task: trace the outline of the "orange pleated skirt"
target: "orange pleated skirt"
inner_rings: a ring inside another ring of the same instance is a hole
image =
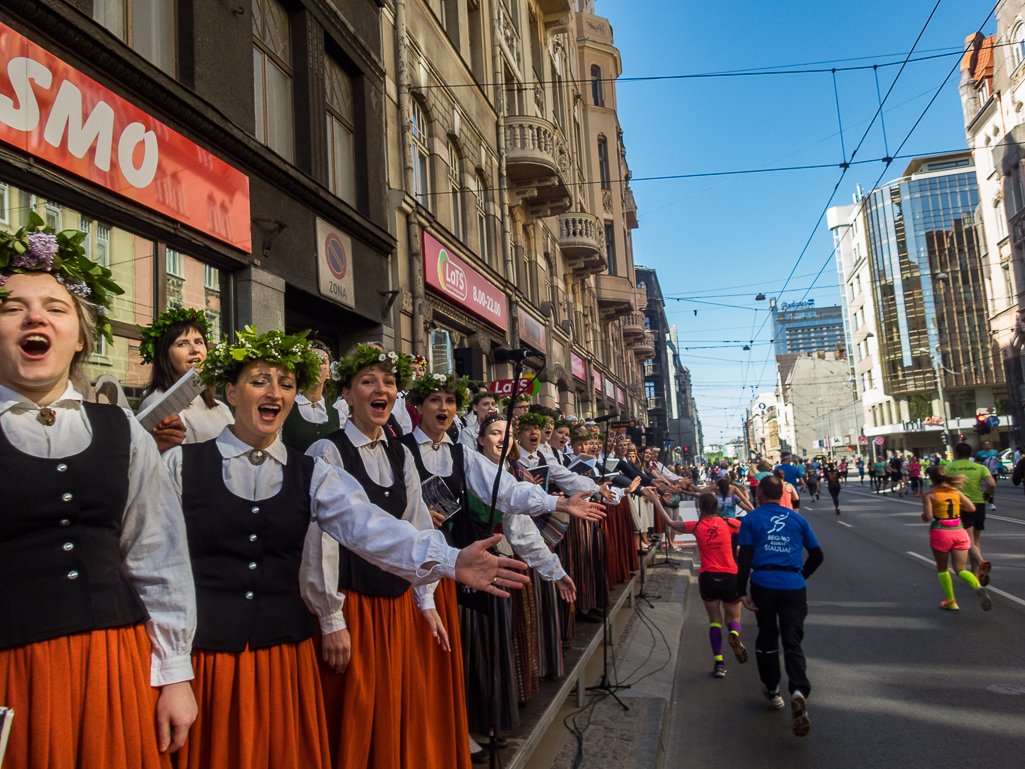
[[[170,756],[158,753],[154,708],[160,692],[150,686],[150,642],[142,624],[134,626],[92,631],[0,650],[0,703],[15,709],[7,751],[3,764],[4,769],[170,769]]]
[[[462,738],[453,738],[456,717],[450,714],[454,672],[432,667],[433,679],[427,677],[428,644],[435,644],[428,626],[415,606],[411,590],[396,598],[368,596],[348,590],[344,609],[352,646],[349,668],[340,676],[329,669],[318,654],[332,761],[338,769],[440,769],[464,765],[458,757],[469,751],[465,722],[465,703],[462,712]],[[454,627],[458,635],[458,621],[446,620],[446,627],[451,639]]]
[[[330,769],[326,722],[314,645],[311,639],[303,642],[235,653],[199,651],[193,653],[194,680],[192,686],[200,712],[184,747],[175,758],[178,769]]]
[[[469,730],[466,708],[466,700],[456,583],[450,579],[441,579],[434,594],[436,607],[448,634],[451,652],[444,651],[434,640],[425,621],[421,617],[418,628],[424,659],[424,669],[430,700],[430,725],[432,738],[426,748],[431,751],[424,766],[470,769]]]

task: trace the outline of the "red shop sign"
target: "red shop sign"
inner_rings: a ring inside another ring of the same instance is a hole
[[[508,330],[507,304],[505,294],[462,260],[455,256],[433,236],[424,230],[423,235],[424,267],[426,283],[449,300],[502,330]]]
[[[617,400],[619,404],[625,405],[625,396],[624,392],[621,388],[617,387]]]
[[[496,380],[490,383],[488,388],[490,392],[502,397],[510,397],[513,391],[514,379],[505,379],[503,380]],[[536,379],[532,377],[524,377],[519,380],[518,395],[533,395],[539,390]]]
[[[592,377],[594,389],[598,391],[599,393],[602,392],[602,384],[603,380],[600,371],[592,368]]]
[[[571,372],[574,377],[583,381],[586,381],[586,369],[585,362],[582,358],[571,352],[570,354],[571,362]]]
[[[0,23],[0,140],[244,251],[251,252],[249,178],[8,27]]]

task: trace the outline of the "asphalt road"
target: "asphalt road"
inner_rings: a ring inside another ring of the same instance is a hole
[[[742,638],[753,653],[746,665],[736,664],[726,646],[727,678],[714,680],[705,613],[694,584],[688,598],[675,681],[673,708],[666,738],[667,766],[820,769],[951,766],[1025,767],[1025,496],[1007,481],[998,484],[996,511],[989,514],[982,542],[984,556],[992,562],[993,611],[984,614],[968,587],[955,577],[955,592],[962,611],[953,614],[938,608],[943,595],[937,579],[917,498],[874,495],[854,480],[841,494],[841,516],[835,516],[829,496],[802,504],[801,512],[810,521],[823,548],[826,561],[809,582],[809,613],[804,644],[813,691],[808,703],[812,726],[809,736],[797,739],[790,731],[789,705],[782,711],[769,710],[761,695],[753,651],[756,628],[753,615],[744,610]],[[1003,685],[1023,693],[1016,697],[986,689]]]

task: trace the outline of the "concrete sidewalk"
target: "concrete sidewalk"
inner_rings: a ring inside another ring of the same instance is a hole
[[[620,630],[610,651],[608,668],[611,681],[630,687],[615,691],[627,711],[611,696],[597,692],[587,692],[583,709],[577,707],[576,697],[569,699],[526,764],[527,769],[573,769],[580,751],[582,758],[579,765],[588,769],[652,769],[662,765],[664,751],[663,734],[670,714],[680,638],[688,602],[696,593],[697,555],[693,548],[670,553],[671,568],[661,565],[665,557],[661,552],[647,564],[643,589],[648,601],[637,595],[632,608],[624,608],[617,617],[617,626]],[[593,686],[600,681],[602,674],[602,655],[599,651],[587,669],[587,682]]]

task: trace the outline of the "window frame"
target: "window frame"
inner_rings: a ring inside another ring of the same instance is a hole
[[[355,119],[355,90],[352,76],[332,56],[326,56],[325,61],[325,71],[324,78],[326,117],[328,130],[328,187],[335,196],[355,206],[357,194],[356,176]],[[331,98],[330,71],[333,67],[347,81],[349,94],[351,115],[344,115],[340,106],[334,104]],[[342,169],[338,162],[340,148],[336,140],[336,131],[347,132],[349,139],[349,153],[348,164],[350,179],[349,179],[351,194],[347,198],[340,184]]]
[[[597,153],[600,188],[603,190],[611,190],[611,169],[608,142],[605,136],[599,136],[597,140]]]
[[[597,64],[592,64],[590,68],[591,84],[592,106],[599,107],[605,107],[605,95],[603,71],[601,67]]]
[[[462,196],[463,191],[462,184],[462,160],[459,149],[454,140],[449,137],[448,144],[449,163],[448,168],[448,180],[452,202],[452,233],[459,240],[466,240],[466,233],[464,211]]]
[[[287,25],[285,38],[289,62],[284,61],[279,53],[273,50],[270,42],[263,39],[257,32],[257,16],[253,13],[253,51],[260,57],[261,69],[261,95],[254,106],[262,107],[262,115],[255,115],[256,138],[264,145],[291,163],[295,160],[296,131],[294,109],[294,70],[291,60],[292,56],[291,43],[291,21],[286,7],[277,0],[254,0],[254,5],[262,3],[277,5],[283,12]],[[288,155],[284,154],[270,143],[270,116],[269,81],[267,75],[268,64],[277,68],[287,82],[287,98],[286,111],[288,119],[289,140]],[[254,97],[257,83],[254,76]]]
[[[1016,71],[1025,59],[1025,22],[1019,21],[1014,27],[1010,36],[1011,44],[1009,48],[1011,72]]]
[[[413,195],[424,208],[431,210],[430,137],[430,124],[422,104],[416,99],[412,99],[410,121],[413,144],[414,186]]]
[[[490,228],[488,222],[487,206],[489,202],[487,198],[487,185],[480,172],[475,173],[477,218],[479,245],[478,250],[479,257],[483,263],[491,265],[492,254],[490,246]]]
[[[139,0],[113,0],[121,9],[109,9],[120,11],[120,30],[111,27],[104,20],[106,14],[101,12],[103,8],[103,0],[94,0],[92,18],[101,26],[153,65],[170,76],[177,77],[178,54],[178,15],[177,0],[153,0],[153,5],[159,12],[166,12],[169,23],[167,47],[170,57],[169,68],[165,69],[163,65],[148,56],[136,46],[136,33],[134,23],[135,5]]]

